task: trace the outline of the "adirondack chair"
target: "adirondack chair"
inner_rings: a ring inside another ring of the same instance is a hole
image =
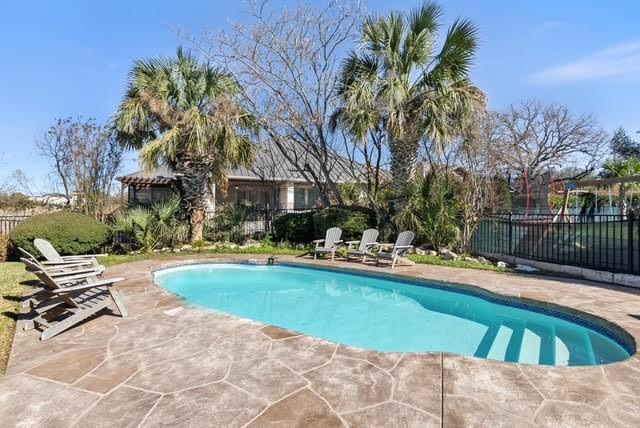
[[[362,257],[362,263],[365,263],[367,256],[374,258],[375,256],[370,250],[378,245],[377,240],[379,233],[377,229],[369,229],[364,231],[360,241],[347,241],[346,243],[348,246],[346,260],[349,261],[350,257]]]
[[[33,243],[40,253],[50,262],[54,262],[58,263],[65,262],[77,262],[88,261],[92,263],[96,268],[100,266],[95,257],[106,256],[106,254],[78,255],[61,256],[49,241],[40,238],[36,238]]]
[[[21,247],[17,247],[18,250],[24,258],[30,261],[37,266],[37,270],[45,270],[52,276],[61,276],[68,275],[71,273],[79,274],[80,273],[87,273],[91,272],[97,276],[100,276],[104,271],[104,267],[100,266],[96,269],[92,261],[64,261],[60,262],[42,261],[37,260],[37,258]],[[25,266],[27,271],[31,271],[33,269],[29,266]]]
[[[380,259],[389,260],[392,262],[391,267],[393,269],[398,259],[403,257],[408,250],[413,247],[411,243],[415,235],[413,231],[404,231],[399,234],[395,243],[389,251],[385,251],[384,248],[389,248],[393,244],[378,244],[379,250],[376,255],[376,265],[379,264]]]
[[[314,260],[316,260],[318,255],[322,255],[331,254],[332,261],[336,260],[335,259],[335,252],[343,241],[341,239],[342,230],[338,227],[334,227],[327,230],[325,239],[320,239],[312,241],[316,244],[314,255]]]
[[[126,317],[128,314],[118,291],[111,287],[117,282],[124,280],[124,278],[99,279],[91,274],[77,274],[69,275],[59,278],[54,278],[45,271],[37,270],[38,266],[29,260],[23,258],[22,260],[38,278],[42,283],[45,289],[37,306],[31,308],[36,316],[25,324],[25,329],[42,328],[41,340],[46,340],[72,327],[103,309],[113,302],[122,317]]]

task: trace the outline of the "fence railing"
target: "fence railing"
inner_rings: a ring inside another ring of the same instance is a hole
[[[314,211],[314,209],[305,208],[303,209],[252,209],[244,213],[242,221],[234,225],[235,230],[230,229],[228,219],[220,218],[213,214],[211,219],[207,222],[209,231],[213,233],[219,232],[230,233],[235,233],[250,238],[263,236],[265,233],[274,234],[274,220],[281,215],[291,213],[300,213]]]
[[[507,214],[491,214],[482,218],[472,240],[472,249],[480,253],[512,256],[527,259],[565,265],[570,265],[605,271],[636,274],[640,274],[640,223],[634,215],[583,214],[567,215],[560,219],[554,214]]]
[[[8,235],[13,228],[19,223],[24,220],[30,217],[30,215],[0,215],[0,235]]]

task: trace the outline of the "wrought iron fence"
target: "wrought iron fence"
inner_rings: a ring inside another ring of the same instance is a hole
[[[531,215],[506,213],[489,215],[482,218],[472,240],[472,249],[479,253],[514,256],[520,258],[559,264],[577,266],[606,271],[636,274],[640,273],[640,251],[638,243],[640,239],[640,224],[635,215],[583,214],[567,215],[560,219],[554,214],[535,214]]]
[[[256,238],[264,236],[267,233],[274,235],[274,220],[281,215],[291,213],[301,213],[313,211],[314,209],[305,208],[303,209],[252,209],[248,210],[242,214],[242,219],[236,223],[227,218],[219,217],[214,213],[211,218],[207,223],[208,233],[219,239],[221,237],[216,234],[234,234],[246,238]]]

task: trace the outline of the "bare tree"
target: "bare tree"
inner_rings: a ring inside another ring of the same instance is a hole
[[[551,181],[551,176],[557,174],[560,170],[573,171],[572,176],[558,178],[576,180],[587,176],[598,166],[607,144],[608,136],[598,125],[594,117],[590,115],[573,115],[566,106],[557,104],[545,104],[536,100],[529,100],[517,105],[512,105],[504,112],[492,114],[490,118],[490,138],[494,156],[502,166],[502,173],[512,185],[520,199],[525,198],[527,210],[531,207],[532,188],[538,190],[539,208],[547,208],[547,190]]]
[[[41,155],[49,159],[54,175],[62,187],[68,204],[100,220],[104,218],[106,206],[112,189],[113,182],[120,168],[123,157],[123,147],[114,139],[110,127],[100,125],[93,119],[85,120],[68,118],[56,120],[54,125],[36,142]]]
[[[335,155],[339,142],[329,129],[330,118],[335,106],[336,77],[343,52],[352,41],[360,15],[360,3],[339,3],[331,0],[323,9],[302,3],[291,8],[272,10],[267,0],[247,2],[251,21],[247,24],[236,24],[232,33],[206,34],[204,42],[191,41],[210,58],[220,59],[236,77],[246,91],[246,101],[259,121],[262,131],[278,148],[282,154],[308,182],[316,186],[324,204],[342,203],[339,186],[335,183],[330,172],[339,160]]]
[[[574,116],[566,106],[557,104],[544,104],[536,100],[528,100],[516,106],[512,105],[505,113],[496,113],[492,114],[493,130],[492,138],[495,156],[503,163],[506,171],[527,177],[532,180],[548,171],[571,166],[580,169],[573,178],[577,179],[590,173],[596,168],[607,142],[607,134],[598,126],[594,117],[590,115]]]
[[[71,195],[72,191],[71,184],[72,177],[71,164],[72,141],[76,139],[75,133],[76,129],[71,118],[62,119],[58,118],[55,122],[36,143],[41,156],[45,157],[49,162],[52,169],[52,174],[56,181],[62,188],[63,193],[67,201],[67,205],[71,205]]]
[[[355,138],[348,136],[343,129],[341,129],[342,137],[344,141],[344,153],[349,162],[349,166],[348,170],[352,180],[356,183],[364,185],[364,194],[370,208],[375,209],[379,208],[380,201],[380,195],[388,178],[385,175],[385,170],[389,165],[388,147],[385,134],[381,128],[369,131],[367,137],[358,142]]]

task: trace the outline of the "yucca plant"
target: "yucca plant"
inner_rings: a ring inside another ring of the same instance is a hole
[[[201,240],[203,236],[204,214],[211,183],[224,184],[228,169],[242,165],[251,166],[255,155],[255,147],[250,138],[256,131],[255,120],[240,103],[241,88],[235,79],[227,72],[199,62],[191,53],[178,49],[176,57],[137,61],[130,73],[128,90],[113,120],[119,141],[128,147],[139,150],[139,157],[145,169],[151,169],[162,163],[167,164],[183,177],[181,181],[190,215],[191,241]]]
[[[457,193],[454,185],[445,179],[431,175],[423,179],[419,179],[405,186],[403,190],[406,203],[392,219],[398,228],[412,230],[416,233],[418,242],[422,242],[435,249],[439,249],[457,245],[461,237],[462,217],[462,202]]]
[[[116,215],[111,223],[111,231],[123,233],[130,237],[142,252],[151,253],[155,249],[165,246],[173,246],[185,241],[188,235],[189,228],[181,215],[181,203],[179,198],[172,198],[149,206],[136,206]]]

